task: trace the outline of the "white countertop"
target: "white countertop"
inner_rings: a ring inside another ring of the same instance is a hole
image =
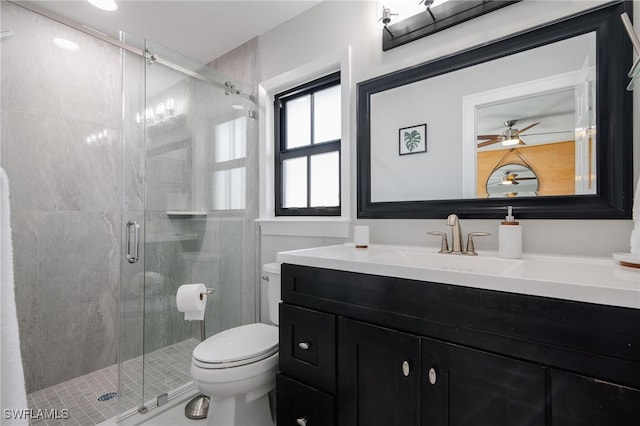
[[[362,249],[348,244],[281,252],[277,256],[278,262],[338,270],[464,286],[615,306],[640,309],[640,269],[622,266],[612,258],[555,256],[526,254],[520,259],[501,259],[495,251],[478,251],[479,256],[459,256],[448,254],[438,254],[436,249],[429,247],[386,245],[371,244],[368,248]]]

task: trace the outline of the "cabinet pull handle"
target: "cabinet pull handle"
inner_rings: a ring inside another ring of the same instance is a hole
[[[300,417],[302,418],[297,418],[296,421],[297,425],[302,426],[306,426],[307,424],[307,419],[304,417]]]
[[[129,220],[126,226],[126,258],[128,262],[132,264],[137,262],[139,259],[139,250],[140,240],[139,236],[140,226],[136,221]],[[134,237],[133,242],[131,240],[132,228]],[[132,251],[132,245],[133,247],[133,254]]]
[[[402,364],[402,372],[405,377],[409,376],[410,372],[410,366],[409,362],[405,360]]]
[[[308,350],[310,346],[310,343],[305,342],[301,342],[297,344],[299,348],[304,350]]]
[[[437,374],[435,369],[434,368],[430,368],[428,371],[428,379],[430,384],[433,385],[436,383],[437,379]]]

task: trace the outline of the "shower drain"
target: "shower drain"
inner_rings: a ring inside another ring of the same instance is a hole
[[[109,392],[98,397],[97,400],[101,402],[104,402],[112,399],[116,397],[117,396],[117,392]]]

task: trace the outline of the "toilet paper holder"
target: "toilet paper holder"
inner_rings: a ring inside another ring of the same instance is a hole
[[[206,290],[200,294],[200,300],[204,300],[203,299],[205,295],[209,295],[215,293],[216,290],[213,288],[206,288]]]
[[[205,294],[212,294],[216,292],[216,289],[214,288],[209,288],[204,291],[205,292],[200,293],[200,299],[202,299],[203,298]]]
[[[206,418],[208,413],[210,401],[210,397],[201,393],[193,398],[185,405],[185,416],[190,419],[199,420]],[[201,342],[206,339],[205,321],[204,318],[200,321]],[[209,295],[215,293],[215,288],[206,288],[206,291],[200,293],[200,300],[203,300],[205,295]]]

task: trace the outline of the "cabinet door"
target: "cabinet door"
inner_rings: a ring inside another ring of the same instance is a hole
[[[316,389],[279,374],[276,376],[277,382],[277,407],[276,411],[277,415],[277,425],[282,426],[330,426],[334,424],[334,418],[333,397]]]
[[[420,382],[419,377],[420,357],[418,337],[379,327],[340,318],[339,322],[338,365],[339,424],[346,426],[369,426],[374,425],[395,426],[419,425],[419,400]]]
[[[552,418],[554,426],[640,426],[640,390],[619,385],[563,371],[552,369],[551,374]]]
[[[422,338],[422,425],[427,426],[532,426],[545,424],[545,366],[521,361],[439,341]]]

